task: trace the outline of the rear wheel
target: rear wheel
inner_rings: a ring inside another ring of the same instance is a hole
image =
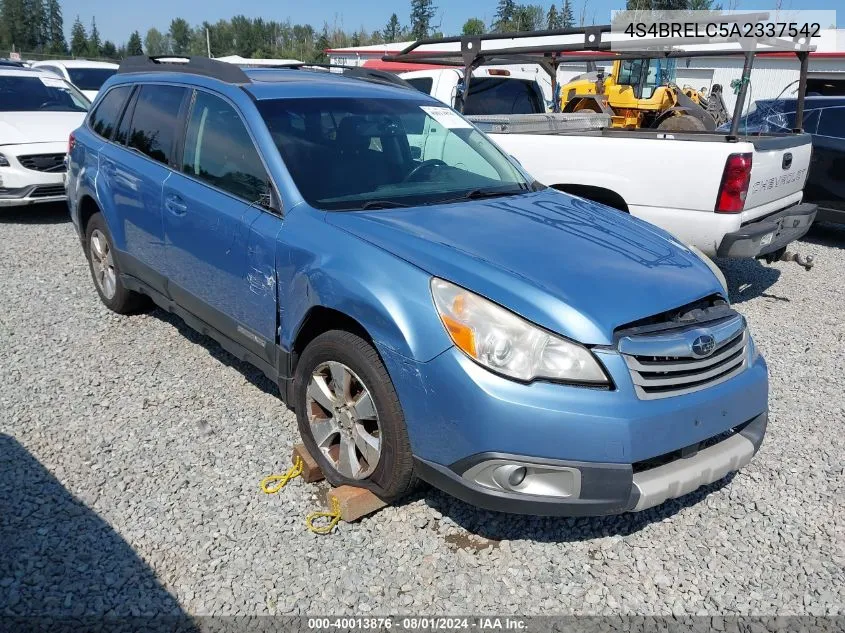
[[[670,116],[658,124],[657,129],[668,131],[706,131],[706,127],[703,121],[691,115],[683,114]]]
[[[135,312],[145,305],[145,297],[127,289],[122,283],[119,265],[115,255],[112,238],[101,213],[96,213],[89,220],[86,229],[85,250],[89,263],[89,268],[101,301],[111,310],[120,314],[127,314]]]
[[[391,502],[405,495],[413,485],[413,462],[402,409],[387,371],[373,346],[361,337],[350,332],[335,330],[319,335],[305,349],[297,365],[296,378],[296,407],[298,426],[305,446],[320,466],[327,480],[333,485],[351,485],[368,488],[385,501]]]

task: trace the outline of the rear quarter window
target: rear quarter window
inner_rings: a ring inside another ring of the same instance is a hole
[[[93,131],[101,137],[111,140],[112,138],[127,99],[131,91],[131,86],[118,86],[108,91],[108,92],[90,116],[89,123]]]
[[[464,104],[464,115],[529,114],[541,113],[545,111],[545,107],[540,98],[533,82],[519,79],[503,78],[496,77],[492,78],[473,78],[470,82],[469,93]]]
[[[433,79],[429,77],[422,77],[418,78],[413,78],[405,80],[410,84],[416,89],[426,94],[430,94],[433,86]]]

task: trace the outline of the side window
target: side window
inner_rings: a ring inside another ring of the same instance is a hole
[[[128,142],[129,146],[138,150],[154,160],[167,164],[171,156],[175,140],[178,135],[177,125],[179,110],[187,89],[174,86],[148,84],[141,86],[134,110]]]
[[[406,81],[410,84],[416,89],[426,94],[430,94],[433,86],[433,78],[429,77],[421,77],[408,79]]]
[[[469,93],[464,106],[464,114],[469,115],[502,114],[528,114],[541,113],[545,111],[545,107],[540,101],[530,82],[517,79],[485,78],[471,80]]]
[[[121,118],[116,132],[114,138],[115,142],[125,145],[128,143],[130,127],[132,120],[134,105],[137,100],[138,90],[136,90],[129,98],[123,114]]]
[[[845,138],[845,107],[837,107],[833,108],[827,108],[822,110],[816,133],[820,135],[838,138]]]
[[[89,121],[92,128],[98,135],[107,139],[111,139],[114,131],[118,124],[122,110],[128,96],[131,91],[131,86],[119,86],[110,90],[104,97],[91,115]]]
[[[251,138],[235,109],[221,98],[198,90],[189,119],[186,136],[182,169],[185,173],[196,177],[249,202],[267,202],[269,179]]]

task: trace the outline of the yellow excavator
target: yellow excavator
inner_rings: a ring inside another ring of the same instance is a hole
[[[682,88],[674,83],[674,59],[620,59],[614,60],[610,76],[590,62],[588,72],[559,87],[560,112],[579,112],[590,111],[609,114],[612,127],[630,129],[648,128],[672,131],[711,131],[729,119],[722,96],[722,85],[714,84],[709,92],[686,86]]]

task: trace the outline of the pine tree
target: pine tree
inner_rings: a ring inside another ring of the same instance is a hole
[[[494,21],[494,29],[501,32],[511,30],[513,26],[513,22],[517,11],[517,6],[515,0],[499,0]]]
[[[411,25],[411,31],[413,38],[417,40],[426,38],[429,34],[431,25],[431,19],[434,17],[436,8],[433,4],[433,0],[411,0],[411,13],[410,17]]]
[[[51,53],[62,54],[67,53],[67,43],[65,39],[63,19],[61,7],[58,0],[47,0],[47,20],[49,39],[48,48]]]
[[[88,55],[91,57],[100,57],[102,54],[102,44],[96,24],[95,18],[92,18],[92,26],[88,42]]]
[[[109,40],[103,41],[101,56],[111,59],[115,59],[117,56],[117,49],[114,43]]]
[[[325,51],[332,48],[328,31],[328,25],[324,24],[323,28],[316,42],[313,57],[315,62],[323,62],[327,60],[327,56]]]
[[[131,56],[136,56],[143,55],[143,51],[141,38],[139,33],[136,29],[130,36],[126,46],[126,55]]]
[[[556,6],[552,4],[549,9],[547,16],[547,28],[551,30],[560,28],[559,24],[560,22],[560,15],[557,10]]]
[[[392,43],[397,41],[401,36],[402,29],[396,13],[393,13],[390,18],[383,32],[383,38],[386,43]]]
[[[571,0],[564,0],[560,17],[560,28],[571,28],[575,26],[573,9],[571,4]]]
[[[77,15],[71,31],[71,54],[75,57],[83,56],[87,53],[88,47],[88,37],[84,26]]]
[[[357,47],[361,46],[361,38],[360,34],[356,31],[357,32],[353,32],[351,40],[351,46],[353,47]]]

